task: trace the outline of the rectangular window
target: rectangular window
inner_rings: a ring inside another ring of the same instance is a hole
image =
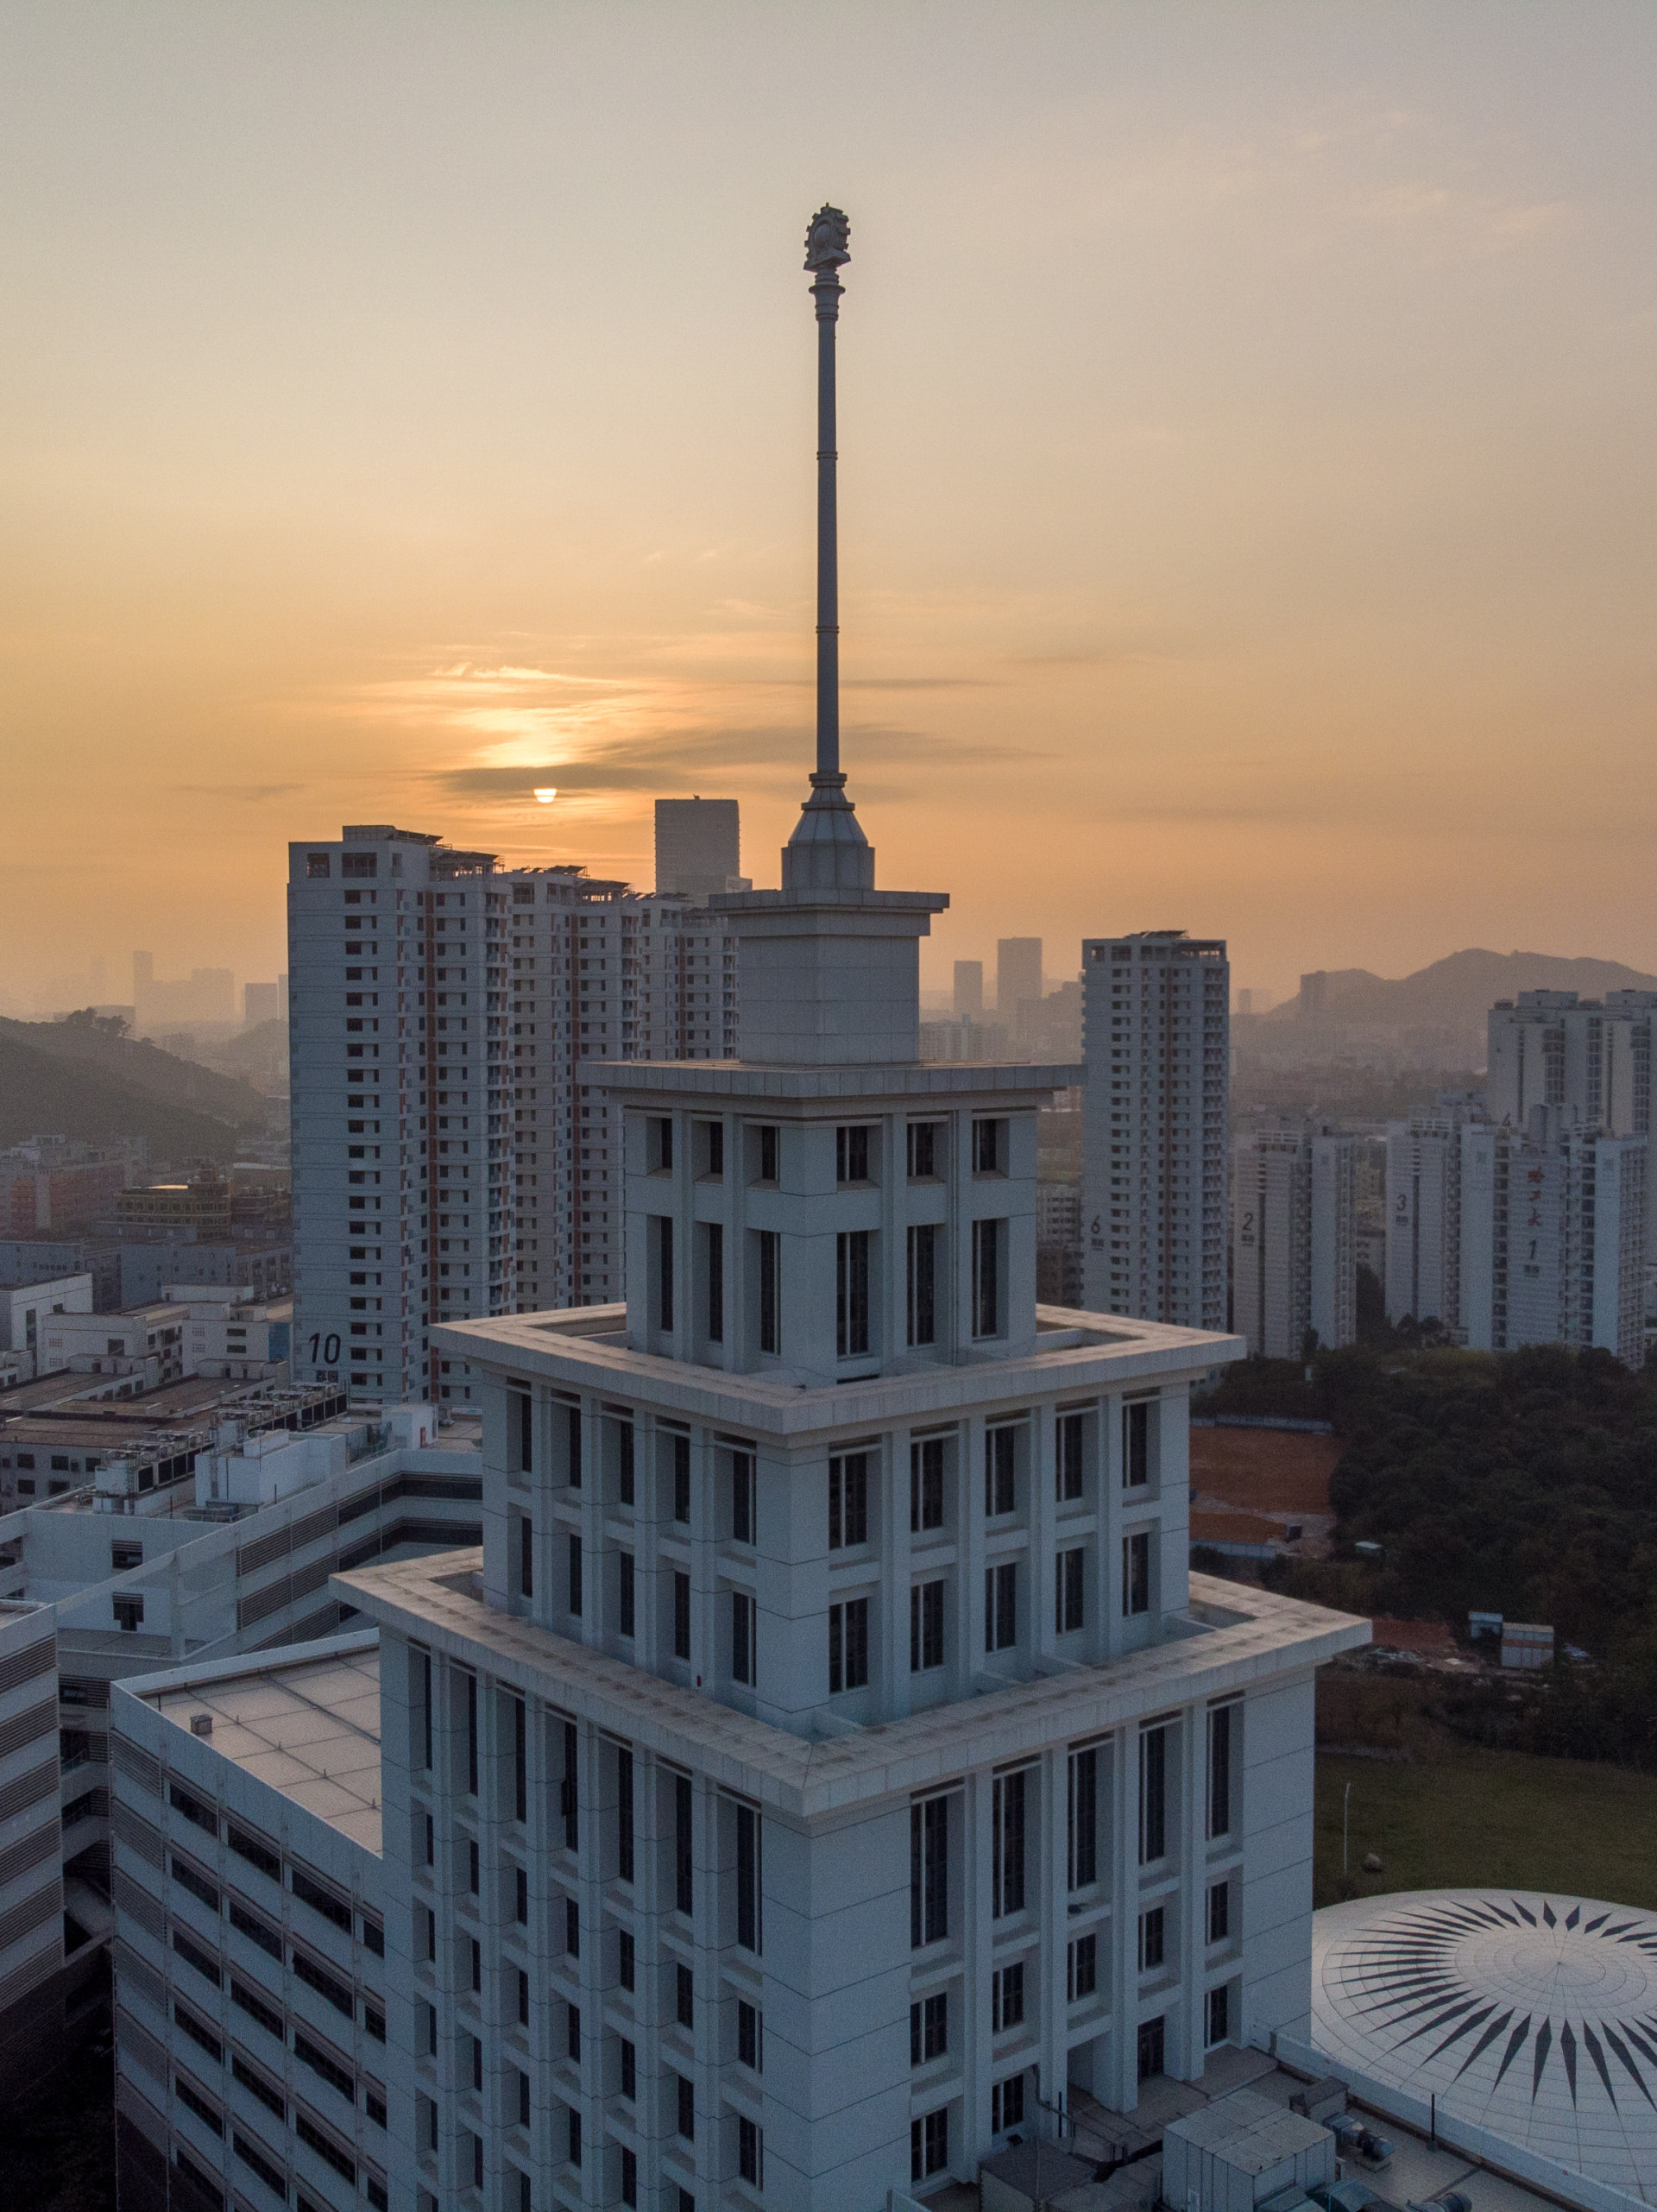
[[[675,1570],[673,1576],[673,1654],[676,1659],[688,1661],[690,1657],[690,1579],[688,1573]]]
[[[526,1822],[527,1807],[527,1717],[525,1701],[521,1698],[513,1698],[513,1778],[514,1792],[513,1817],[520,1823]]]
[[[694,2029],[695,2022],[694,2001],[694,1979],[691,1969],[680,1964],[675,1968],[676,1987],[676,2019],[677,2024],[688,2029]]]
[[[514,1918],[518,1925],[527,1925],[529,1915],[528,1878],[526,1869],[520,1867],[513,1869]]]
[[[1067,1946],[1067,2000],[1072,2004],[1095,1994],[1097,1987],[1097,1935],[1088,1934],[1077,1938]]]
[[[249,2064],[238,2055],[233,2055],[232,2068],[234,2079],[286,2124],[287,2105],[284,2095],[263,2076]]]
[[[632,1507],[635,1504],[635,1432],[631,1421],[623,1421],[617,1424],[618,1459],[618,1500],[622,1506]]]
[[[1073,1891],[1092,1885],[1098,1878],[1098,1749],[1091,1748],[1070,1755],[1068,1761],[1067,1794],[1068,1837],[1067,1859],[1067,1885]]]
[[[675,1835],[675,1909],[689,1915],[693,1910],[693,1789],[690,1777],[677,1774],[674,1778]]]
[[[636,1634],[636,1576],[634,1554],[626,1551],[619,1551],[617,1555],[618,1567],[618,1626],[621,1635],[632,1639]]]
[[[759,1132],[759,1181],[774,1183],[779,1180],[779,1129],[774,1125],[760,1125]]]
[[[673,1459],[673,1516],[676,1522],[688,1525],[690,1519],[690,1447],[689,1436],[675,1434],[672,1439]]]
[[[836,1178],[840,1184],[867,1182],[870,1179],[870,1131],[867,1125],[839,1126],[836,1131]]]
[[[724,1234],[722,1224],[707,1223],[704,1227],[706,1259],[706,1334],[709,1343],[723,1343],[724,1281]]]
[[[780,1278],[781,1238],[778,1232],[766,1231],[758,1232],[759,1258],[759,1352],[772,1355],[780,1355]]]
[[[695,2140],[695,2099],[694,2083],[685,2077],[676,2075],[676,2112],[677,2131],[680,2137],[687,2140]]]
[[[1055,1583],[1055,1632],[1061,1635],[1080,1630],[1084,1627],[1084,1585],[1085,1548],[1078,1547],[1063,1550],[1057,1553]]]
[[[576,2107],[567,2108],[566,2146],[569,2165],[578,2169],[583,2165],[583,2140],[582,2114]]]
[[[567,1539],[568,1575],[568,1610],[573,1616],[581,1617],[584,1610],[583,1540],[579,1534],[570,1533]]]
[[[578,1488],[583,1485],[583,1426],[581,1410],[578,1406],[569,1406],[566,1410],[568,1481],[570,1487]]]
[[[232,1895],[229,1906],[229,1916],[231,1926],[280,1963],[282,1956],[282,1940],[278,1930],[244,1906]]]
[[[997,1517],[1015,1512],[1017,1505],[1017,1452],[1018,1431],[1016,1427],[1006,1427],[986,1430],[986,1454],[985,1510],[986,1517]]]
[[[1078,1413],[1059,1416],[1056,1426],[1056,1497],[1059,1503],[1076,1502],[1083,1497],[1084,1415]]]
[[[1232,1824],[1232,1734],[1234,1707],[1228,1705],[1213,1708],[1208,1716],[1208,1778],[1207,1833],[1211,1839],[1229,1835]]]
[[[1023,2024],[1024,2018],[1024,1967],[1021,1961],[993,1972],[992,1977],[992,2032],[999,2033]]]
[[[763,2072],[763,2015],[758,2008],[744,2001],[739,2001],[737,2008],[738,2048],[739,2062],[755,2072]]]
[[[636,2101],[637,2085],[636,2046],[627,2039],[618,2039],[621,2064],[620,2095],[627,2101]]]
[[[671,1173],[673,1164],[673,1121],[671,1116],[652,1117],[653,1138],[652,1165],[656,1170]]]
[[[560,1787],[560,1811],[564,1826],[564,1847],[573,1853],[578,1849],[578,1739],[576,1724],[565,1723],[563,1729],[564,1744],[563,1774]]]
[[[1010,1561],[985,1569],[985,1650],[991,1653],[1015,1647],[1018,1640],[1017,1611],[1017,1561]]]
[[[1229,2019],[1229,1986],[1223,1985],[1208,1992],[1207,2001],[1207,2045],[1211,2048],[1227,2040],[1230,2033]]]
[[[992,1918],[1002,1918],[1024,1910],[1025,1893],[1026,1769],[995,1777],[992,1783]]]
[[[1125,1618],[1147,1614],[1150,1608],[1150,1533],[1144,1531],[1123,1539],[1123,1570],[1122,1609]]]
[[[1150,1465],[1150,1401],[1125,1404],[1123,1408],[1124,1457],[1124,1485],[1130,1488],[1143,1487],[1149,1484]]]
[[[944,1439],[937,1436],[910,1444],[910,1531],[914,1534],[942,1528],[944,1516]]]
[[[198,2094],[183,2077],[175,2077],[174,2089],[177,2097],[195,2116],[205,2127],[217,2136],[223,2135],[223,2122],[217,2108],[205,2097]]]
[[[533,1598],[533,1523],[528,1516],[519,1518],[519,1563],[520,1595],[526,1598]]]
[[[944,2107],[910,2121],[911,2182],[919,2182],[947,2169],[949,2160],[948,2107]]]
[[[1139,1794],[1138,1853],[1140,1864],[1154,1863],[1166,1856],[1166,1804],[1167,1728],[1156,1728],[1142,1731],[1138,1740]]]
[[[659,1217],[657,1232],[658,1282],[658,1328],[665,1333],[671,1333],[674,1326],[673,1267],[674,1262],[673,1220],[671,1217]]]
[[[977,1338],[992,1337],[999,1333],[999,1264],[1001,1222],[993,1219],[974,1221],[972,1234],[973,1337]]]
[[[944,1582],[941,1579],[911,1586],[910,1609],[910,1667],[912,1673],[942,1667],[944,1663]]]
[[[936,1267],[938,1232],[936,1225],[923,1224],[910,1226],[907,1232],[907,1341],[910,1346],[929,1346],[936,1342]]]
[[[509,1426],[513,1452],[513,1465],[515,1472],[528,1473],[532,1471],[532,1400],[527,1393],[508,1392]]]
[[[464,1677],[466,1685],[466,1705],[468,1778],[467,1787],[469,1795],[477,1796],[479,1774],[478,1691],[476,1676],[468,1672]]]
[[[620,1880],[631,1883],[634,1879],[634,1764],[632,1752],[618,1748],[616,1755],[617,1780],[617,1874]]]
[[[906,1144],[908,1176],[912,1180],[932,1179],[939,1174],[940,1125],[935,1121],[910,1122],[907,1127]]]
[[[829,1460],[828,1546],[831,1550],[865,1544],[868,1540],[868,1453],[858,1452]]]
[[[917,2067],[948,2052],[948,1992],[940,1992],[910,2004],[910,2064]]]
[[[1142,1972],[1161,1969],[1165,1962],[1166,1909],[1159,1906],[1141,1913],[1138,1923],[1138,1969]]]
[[[733,1681],[752,1686],[755,1680],[755,1600],[745,1592],[734,1591],[731,1597],[731,1672]]]
[[[869,1270],[871,1234],[867,1231],[841,1232],[836,1237],[836,1315],[838,1357],[844,1358],[867,1354],[870,1339]]]
[[[974,1121],[973,1131],[973,1171],[977,1174],[998,1174],[1005,1171],[1006,1151],[1005,1119],[982,1119]]]
[[[941,1795],[910,1804],[910,1893],[911,1946],[915,1949],[947,1939],[948,1932],[948,1799]]]
[[[581,2058],[581,2014],[579,2007],[569,2003],[566,2007],[566,2056],[573,2063],[579,2064]]]
[[[764,2186],[763,2133],[757,2123],[746,2117],[738,2117],[738,2159],[740,2177],[762,2193]]]
[[[173,1950],[200,1976],[217,1988],[222,1986],[221,1972],[217,1962],[174,1925],[172,1933]]]
[[[830,1694],[866,1686],[868,1677],[868,1599],[860,1598],[830,1605],[828,1616],[828,1669]]]
[[[1222,1880],[1208,1888],[1207,1921],[1208,1943],[1213,1944],[1229,1940],[1229,1911],[1230,1883]]]
[[[710,1122],[703,1125],[706,1160],[705,1174],[711,1178],[722,1178],[724,1171],[724,1126],[722,1122]]]
[[[737,1945],[758,1955],[763,1951],[762,1888],[762,1842],[760,1816],[753,1807],[740,1804],[735,1807]]]
[[[732,1494],[732,1539],[739,1544],[752,1545],[757,1542],[757,1503],[755,1493],[755,1460],[752,1453],[738,1452],[732,1454],[731,1484]]]
[[[567,1897],[564,1900],[564,1945],[567,1955],[573,1959],[579,1958],[581,1944],[579,1908],[577,1900]]]
[[[1024,2075],[1021,2072],[992,2085],[991,2125],[992,2133],[999,2133],[1023,2125],[1024,2117]]]

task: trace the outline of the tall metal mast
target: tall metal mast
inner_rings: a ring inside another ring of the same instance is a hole
[[[841,781],[839,754],[839,713],[835,347],[839,299],[843,293],[837,271],[848,262],[849,224],[843,211],[826,204],[813,219],[807,236],[805,268],[812,274],[818,334],[816,715],[816,781]]]

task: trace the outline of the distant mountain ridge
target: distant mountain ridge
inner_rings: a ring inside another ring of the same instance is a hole
[[[1471,948],[1452,955],[1402,979],[1386,979],[1359,968],[1324,972],[1321,979],[1322,1015],[1339,1023],[1399,1028],[1480,1024],[1495,1002],[1532,990],[1575,991],[1581,998],[1602,998],[1607,992],[1632,989],[1657,993],[1657,977],[1611,961],[1515,951],[1506,955]],[[1263,1017],[1270,1023],[1291,1022],[1302,1017],[1302,998],[1297,995]]]
[[[120,1037],[79,1021],[29,1023],[0,1018],[0,1042],[26,1052],[94,1068],[123,1089],[161,1106],[209,1118],[232,1129],[261,1129],[268,1119],[268,1101],[246,1081],[180,1057],[151,1043]],[[84,1134],[63,1123],[35,1120],[22,1134],[55,1132],[75,1136]],[[4,1097],[7,1125],[15,1123],[14,1098]]]

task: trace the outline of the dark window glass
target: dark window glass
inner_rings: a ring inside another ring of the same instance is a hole
[[[830,1606],[828,1623],[828,1659],[829,1688],[831,1695],[866,1686],[868,1678],[868,1599],[861,1598]]]
[[[1056,1497],[1061,1503],[1079,1501],[1083,1496],[1083,1478],[1084,1416],[1079,1413],[1060,1416],[1056,1427]]]
[[[932,1437],[910,1445],[910,1530],[916,1534],[942,1527],[944,1516],[944,1439]]]
[[[837,1355],[841,1358],[867,1354],[870,1339],[869,1275],[870,1232],[840,1232],[836,1238],[836,1303]]]
[[[938,1580],[910,1587],[910,1667],[912,1673],[940,1667],[944,1664],[944,1582]]]
[[[676,2075],[676,2120],[677,2133],[684,2140],[695,2140],[695,2094],[693,2083],[684,2077]]]
[[[245,1831],[232,1821],[227,1824],[227,1839],[230,1849],[274,1881],[280,1881],[281,1864],[280,1855],[260,1838]]]
[[[634,1554],[625,1551],[618,1552],[618,1629],[621,1636],[632,1638],[636,1635],[636,1579]]]
[[[1015,1647],[1018,1641],[1017,1605],[1017,1564],[1012,1560],[985,1570],[985,1650],[993,1652]]]
[[[1145,1865],[1161,1860],[1166,1854],[1166,1774],[1167,1731],[1164,1727],[1144,1730],[1139,1736],[1139,1820],[1138,1824],[1139,1862]]]
[[[1209,1887],[1207,1900],[1207,1939],[1210,1944],[1218,1944],[1229,1938],[1229,1882],[1222,1881]]]
[[[836,1131],[836,1172],[838,1183],[865,1182],[870,1180],[870,1131],[866,1125],[840,1126]]]
[[[868,1453],[857,1453],[830,1459],[829,1472],[828,1548],[832,1549],[860,1545],[868,1541]]]
[[[738,2039],[738,2056],[740,2063],[755,2071],[762,2071],[762,2016],[756,2007],[740,1999],[737,2008]]]
[[[1055,1584],[1055,1632],[1060,1635],[1075,1632],[1084,1627],[1084,1577],[1085,1549],[1078,1547],[1062,1551],[1057,1554]]]
[[[467,1789],[475,1797],[478,1791],[478,1766],[479,1755],[476,1677],[469,1673],[465,1677],[466,1687],[468,1781]]]
[[[564,1761],[560,1792],[560,1812],[564,1825],[564,1847],[574,1853],[578,1848],[578,1736],[575,1723],[564,1723]]]
[[[1224,1837],[1231,1832],[1232,1770],[1232,1727],[1234,1707],[1222,1705],[1209,1714],[1208,1833],[1211,1837]]]
[[[724,1285],[724,1233],[722,1225],[716,1223],[703,1224],[706,1261],[706,1333],[709,1343],[721,1343],[723,1339]]]
[[[570,1406],[566,1410],[568,1480],[570,1487],[581,1487],[583,1483],[583,1425],[580,1407]]]
[[[938,1231],[936,1225],[915,1225],[907,1231],[907,1342],[913,1346],[929,1346],[936,1341],[936,1283]]]
[[[986,1431],[986,1489],[985,1509],[986,1517],[995,1517],[1012,1513],[1017,1508],[1017,1453],[1018,1431],[1014,1427],[1005,1427]]]
[[[1097,1992],[1097,1936],[1089,1934],[1078,1938],[1067,1947],[1067,1995],[1068,2001],[1074,2002]]]
[[[532,1471],[532,1400],[527,1394],[516,1392],[508,1392],[509,1425],[513,1451],[513,1465],[516,1472],[527,1472]]]
[[[617,1786],[617,1878],[631,1883],[634,1879],[634,1773],[633,1755],[627,1749],[616,1750]]]
[[[691,1969],[680,1964],[676,1966],[676,2018],[677,2024],[693,2030],[695,2024],[694,2004],[694,1979]]]
[[[673,1266],[674,1256],[673,1222],[671,1217],[660,1217],[658,1226],[658,1327],[664,1333],[671,1332],[674,1327]]]
[[[775,1232],[758,1232],[759,1255],[759,1351],[774,1356],[780,1353],[780,1280],[781,1237]]]
[[[1094,1748],[1072,1754],[1068,1761],[1067,1809],[1068,1822],[1067,1885],[1072,1891],[1092,1884],[1098,1878],[1098,1753]]]
[[[693,1792],[690,1779],[682,1774],[674,1777],[675,1832],[675,1909],[688,1915],[693,1909],[694,1853],[693,1838]]]
[[[750,1545],[757,1541],[757,1503],[755,1492],[755,1465],[753,1454],[739,1452],[732,1454],[731,1482],[733,1541]]]
[[[1025,1897],[1026,1771],[1022,1770],[995,1777],[992,1785],[992,1917],[1000,1918],[1023,1910]]]
[[[1158,1906],[1142,1913],[1139,1918],[1138,1951],[1138,1968],[1141,1972],[1158,1969],[1164,1964],[1166,1924],[1165,1908]]]
[[[973,1131],[974,1173],[994,1174],[1004,1171],[1005,1154],[1005,1120],[984,1118],[974,1122]]]
[[[690,1450],[689,1436],[677,1435],[672,1437],[674,1497],[673,1517],[677,1523],[688,1524],[690,1518]]]
[[[1125,1537],[1123,1544],[1123,1614],[1129,1617],[1145,1614],[1150,1609],[1150,1537],[1147,1532]]]
[[[738,1805],[735,1809],[737,1919],[737,1944],[757,1955],[763,1950],[761,1889],[761,1825],[759,1813],[748,1806]]]
[[[567,1537],[568,1582],[568,1610],[573,1616],[581,1617],[584,1603],[583,1540],[578,1534],[571,1533]]]
[[[519,1518],[519,1566],[520,1595],[526,1598],[533,1598],[533,1525],[530,1516],[523,1516]]]
[[[973,1336],[991,1337],[999,1333],[999,1264],[1001,1222],[994,1219],[981,1219],[973,1224]]]
[[[940,1795],[910,1805],[910,1869],[911,1945],[916,1948],[946,1939],[948,1932],[948,1799]]]
[[[690,1657],[690,1579],[687,1573],[675,1570],[673,1576],[673,1654],[677,1660],[689,1661]]]
[[[1024,1967],[1021,1961],[993,1972],[992,1978],[992,2031],[998,2033],[1023,2024],[1024,2018]]]
[[[910,1122],[907,1128],[907,1170],[910,1179],[923,1179],[934,1177],[938,1172],[937,1163],[939,1125],[934,1122]]]
[[[759,1131],[759,1177],[760,1181],[774,1182],[778,1180],[779,1130],[774,1125],[763,1125]]]
[[[635,1503],[635,1436],[633,1423],[625,1421],[618,1423],[618,1497],[621,1504],[631,1507]]]
[[[1125,1487],[1146,1486],[1149,1480],[1150,1404],[1147,1402],[1139,1402],[1124,1406],[1124,1479]]]

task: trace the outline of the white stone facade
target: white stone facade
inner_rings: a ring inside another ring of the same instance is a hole
[[[1232,1181],[1233,1323],[1253,1354],[1280,1359],[1301,1359],[1309,1330],[1326,1349],[1342,1347],[1356,1340],[1356,1212],[1353,1138],[1310,1128],[1255,1131],[1236,1139]]]

